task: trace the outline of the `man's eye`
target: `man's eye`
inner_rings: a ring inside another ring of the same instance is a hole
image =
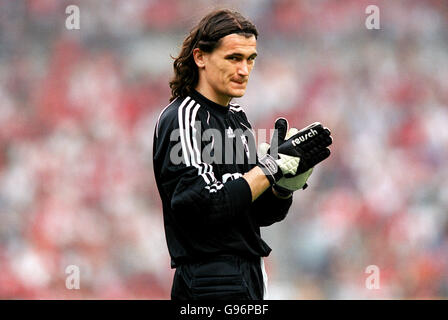
[[[229,57],[226,59],[233,61],[242,61],[243,59],[243,58],[235,56],[231,57]],[[251,57],[247,58],[247,61],[252,62],[255,60],[255,57]]]

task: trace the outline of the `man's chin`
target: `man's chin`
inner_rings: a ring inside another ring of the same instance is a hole
[[[243,96],[244,96],[246,89],[239,89],[237,90],[233,90],[230,92],[230,96],[234,98],[239,98]]]

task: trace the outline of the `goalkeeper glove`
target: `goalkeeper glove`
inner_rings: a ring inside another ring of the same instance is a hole
[[[287,139],[288,124],[287,120],[283,118],[279,118],[275,123],[275,132],[271,142],[271,147],[267,144],[263,144],[259,147],[266,150],[261,150],[261,156],[259,160],[259,165],[262,169],[272,184],[280,180],[283,176],[288,177],[293,177],[304,173],[311,174],[310,170],[318,163],[324,160],[330,155],[330,151],[327,147],[332,143],[330,132],[327,128],[323,128],[321,124],[317,122],[299,131],[295,128],[291,129]],[[276,149],[274,143],[278,146]]]
[[[290,178],[283,177],[277,182],[273,186],[274,190],[282,197],[287,197],[291,195],[295,191],[302,189],[306,189],[307,185],[307,181],[313,170],[313,167],[307,171],[294,177]],[[269,151],[270,145],[266,143],[262,143],[259,147],[259,153],[262,157]],[[295,128],[291,128],[286,135],[284,139],[288,139],[292,136],[299,132],[299,130]]]

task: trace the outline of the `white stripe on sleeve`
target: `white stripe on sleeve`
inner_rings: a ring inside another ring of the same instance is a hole
[[[192,165],[198,169],[198,175],[202,176],[207,185],[217,181],[216,177],[214,175],[212,165],[202,162],[200,149],[196,138],[197,132],[195,125],[198,110],[201,106],[195,102],[192,98],[188,104],[188,100],[184,100],[178,110],[180,134],[181,138],[182,152],[184,156],[185,164],[188,166]],[[212,192],[216,192],[216,187],[214,183],[213,189],[207,188]],[[219,186],[217,190],[221,189]]]
[[[184,134],[183,117],[182,113],[183,109],[186,104],[190,99],[190,97],[186,97],[178,109],[178,119],[179,123],[180,137],[182,149],[182,152],[186,166],[190,166],[190,162],[186,145]]]

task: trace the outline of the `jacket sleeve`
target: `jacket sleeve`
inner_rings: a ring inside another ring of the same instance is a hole
[[[184,214],[188,213],[189,219],[197,219],[197,223],[204,224],[212,226],[226,224],[230,222],[241,214],[245,213],[251,204],[251,190],[246,180],[241,178],[223,183],[215,179],[208,182],[204,181],[203,177],[197,175],[194,169],[189,170],[181,174],[177,184],[172,188],[171,205],[172,210],[179,214]],[[171,189],[168,186],[167,190]]]
[[[242,214],[248,214],[252,201],[250,186],[244,178],[240,178],[223,183],[216,179],[212,165],[202,161],[202,151],[206,143],[199,140],[200,133],[194,121],[200,116],[193,111],[186,116],[180,112],[170,120],[162,119],[156,128],[156,132],[154,140],[154,162],[156,178],[166,201],[166,205],[169,205],[175,219],[187,219],[189,223],[205,224],[211,226],[230,222]],[[178,156],[178,161],[173,161],[173,155]],[[171,134],[177,129],[178,134]]]
[[[272,191],[270,186],[266,191],[255,200],[251,209],[251,213],[256,221],[260,227],[264,227],[272,225],[274,223],[281,221],[285,218],[292,203],[293,197],[286,199],[281,199],[275,196]],[[246,116],[244,112],[241,112],[242,119],[246,124],[249,129],[252,130],[252,127]],[[254,136],[254,142],[255,140],[255,134]],[[258,154],[257,156],[257,162],[258,160]]]
[[[269,226],[277,222],[284,220],[288,212],[293,200],[293,196],[287,199],[281,199],[275,196],[272,191],[270,186],[261,196],[256,199],[253,205],[251,212],[260,227],[264,227]]]

